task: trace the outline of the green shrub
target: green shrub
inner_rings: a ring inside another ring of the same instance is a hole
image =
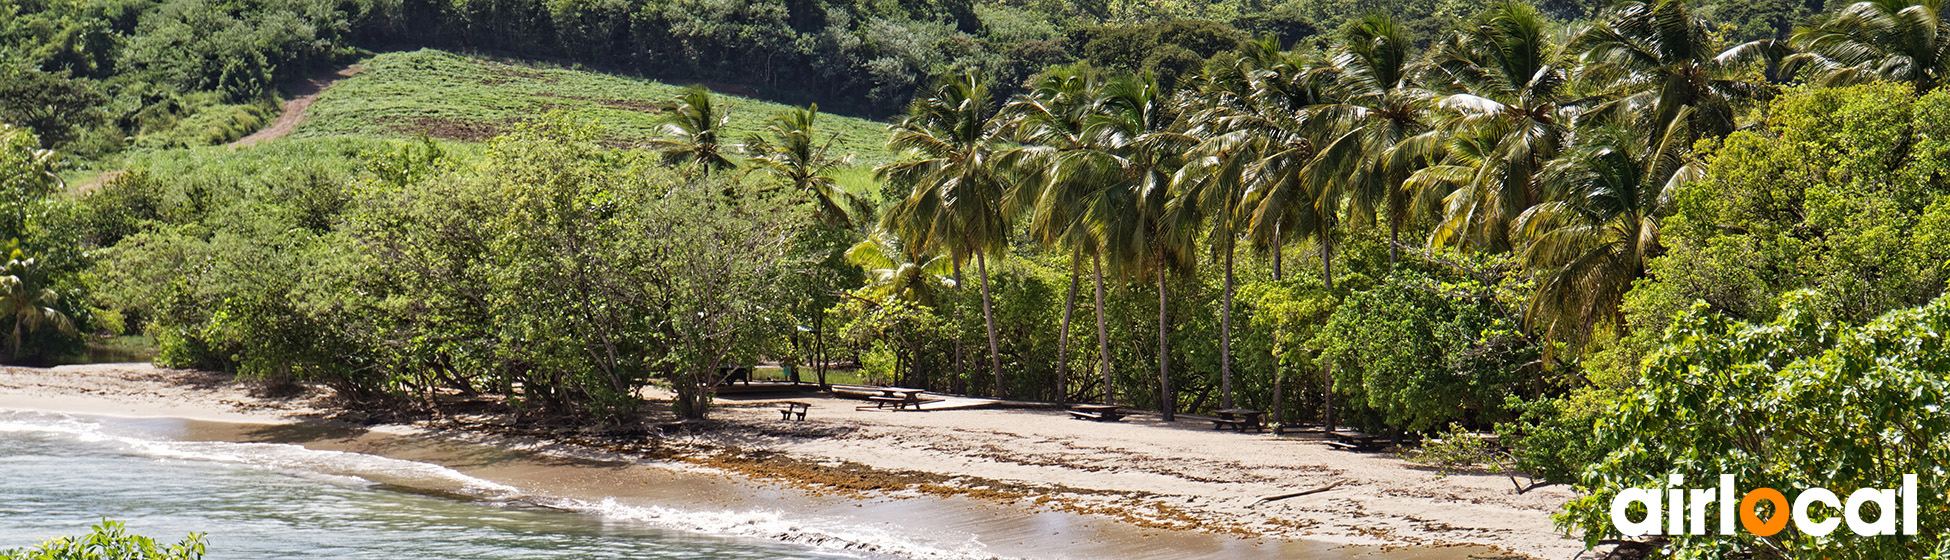
[[[163,544],[150,537],[127,534],[125,523],[118,521],[104,520],[92,527],[88,535],[76,537],[56,537],[31,548],[0,551],[0,559],[9,560],[201,560],[207,552],[202,533],[192,533],[176,544]]]

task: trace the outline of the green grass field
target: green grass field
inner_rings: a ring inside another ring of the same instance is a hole
[[[437,138],[467,141],[481,141],[509,130],[514,124],[550,111],[563,111],[605,128],[610,136],[607,143],[625,148],[659,136],[659,108],[681,91],[678,85],[531,63],[485,59],[435,50],[383,53],[361,63],[362,71],[324,91],[309,109],[307,118],[293,133],[294,137],[309,138],[351,135],[410,137],[424,133]],[[824,114],[818,123],[828,133],[837,133],[835,152],[855,154],[855,166],[869,167],[894,159],[884,145],[888,135],[884,122]],[[792,107],[719,93],[719,101],[731,107],[728,142],[740,142],[749,133],[761,130],[768,120]]]

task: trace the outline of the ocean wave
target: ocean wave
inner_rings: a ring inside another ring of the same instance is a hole
[[[117,433],[105,424],[58,413],[0,412],[0,433],[25,433],[60,436],[84,442],[110,445],[124,453],[161,459],[215,462],[267,468],[333,482],[386,484],[487,499],[505,499],[520,496],[517,488],[467,475],[444,466],[359,453],[312,449],[293,444],[174,441]]]
[[[635,523],[673,530],[781,541],[827,549],[919,560],[988,560],[1001,558],[986,552],[985,547],[972,536],[958,543],[927,543],[916,540],[913,535],[872,527],[852,525],[836,520],[826,521],[788,518],[782,512],[766,510],[738,511],[695,511],[651,505],[628,505],[609,498],[598,502],[530,497],[529,502],[546,507],[586,513],[603,519]]]

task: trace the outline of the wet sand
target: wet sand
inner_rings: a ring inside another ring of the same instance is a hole
[[[646,516],[648,522],[709,532],[728,529],[751,536],[876,551],[903,557],[1109,558],[1569,558],[1583,548],[1551,530],[1547,514],[1570,493],[1555,488],[1516,496],[1503,477],[1482,475],[1437,476],[1388,456],[1336,452],[1314,442],[1202,430],[1184,421],[1169,425],[1144,416],[1113,425],[1073,421],[1051,411],[977,410],[916,413],[854,410],[859,401],[795,395],[815,406],[807,422],[780,422],[774,404],[763,399],[723,399],[714,416],[728,423],[725,429],[670,438],[661,453],[637,454],[549,439],[449,430],[428,425],[364,428],[315,420],[319,413],[300,402],[266,401],[216,375],[125,365],[40,370],[0,369],[0,408],[183,419],[173,438],[204,441],[296,443],[310,448],[358,452],[445,465],[472,476],[520,488],[525,502],[570,509],[623,521]],[[1334,491],[1260,504],[1256,498],[1316,486],[1337,481]],[[696,527],[683,527],[685,516],[701,520]]]
[[[775,512],[820,533],[820,523],[886,529],[887,541],[862,543],[820,543],[904,556],[906,551],[925,558],[979,541],[961,551],[1003,558],[1253,559],[1292,558],[1419,560],[1467,558],[1522,558],[1484,547],[1371,547],[1320,542],[1249,539],[1199,532],[1148,529],[1082,514],[1049,511],[1027,512],[969,498],[888,497],[869,499],[814,493],[695,468],[684,462],[638,461],[620,457],[565,457],[431,437],[311,423],[272,425],[156,418],[145,423],[173,432],[179,440],[245,443],[290,443],[314,449],[362,453],[446,466],[473,477],[521,488],[523,502],[570,509],[569,503],[599,504],[608,499],[621,506],[655,506],[693,512]]]

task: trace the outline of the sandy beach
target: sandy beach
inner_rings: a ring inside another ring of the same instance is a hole
[[[638,495],[645,503],[678,499],[724,504],[728,496],[796,503],[809,510],[856,508],[868,502],[893,524],[926,514],[945,524],[1025,525],[1007,542],[988,543],[997,556],[1036,557],[1054,545],[1068,550],[1047,557],[1097,557],[1080,551],[1095,546],[1105,557],[1144,538],[1185,550],[1227,550],[1211,557],[1306,557],[1308,550],[1345,549],[1339,556],[1365,551],[1391,558],[1572,558],[1584,548],[1554,529],[1548,515],[1574,494],[1559,485],[1517,494],[1509,478],[1493,474],[1443,474],[1388,454],[1343,452],[1303,436],[1217,432],[1206,422],[1184,419],[1169,424],[1144,414],[1117,423],[1079,422],[1054,409],[981,409],[924,411],[858,410],[862,401],[806,393],[789,399],[812,404],[805,421],[781,421],[774,397],[720,397],[709,429],[681,430],[667,437],[538,432],[515,426],[494,427],[492,418],[434,420],[408,425],[356,427],[357,436],[300,438],[311,444],[439,463],[442,457],[395,442],[375,443],[372,437],[430,437],[609,465],[664,464],[650,471],[601,475],[653,477],[676,470],[707,473],[744,489]],[[142,364],[104,364],[43,369],[0,368],[0,409],[268,424],[335,424],[315,402],[323,390],[294,398],[263,398],[225,374],[164,369]],[[476,465],[475,476],[523,479],[565,497],[593,499],[613,496],[618,484],[594,475],[539,474],[503,465]],[[1051,523],[1061,527],[1055,536],[1041,534]],[[1306,496],[1263,500],[1306,490]]]

